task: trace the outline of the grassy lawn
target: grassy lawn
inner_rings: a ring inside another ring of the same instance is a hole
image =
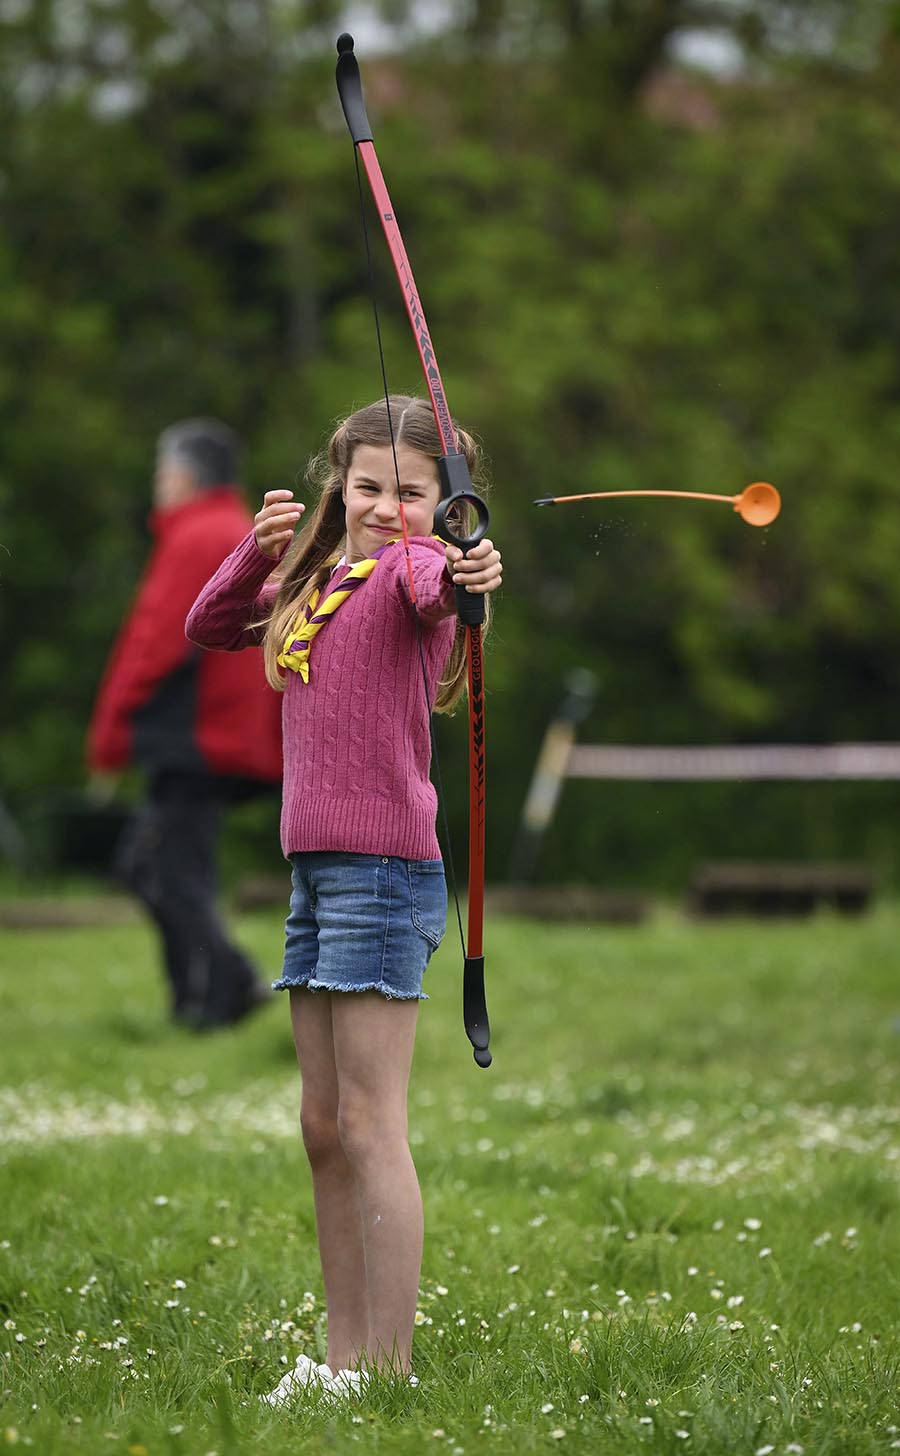
[[[569,927],[500,920],[489,925],[487,965],[496,1062],[488,1073],[475,1068],[461,1028],[459,955],[449,935],[428,973],[412,1093],[412,1139],[425,1194],[427,1227],[413,1390],[374,1382],[363,1402],[337,1409],[313,1402],[279,1414],[257,1404],[298,1350],[322,1350],[322,1304],[308,1177],[297,1133],[298,1082],[282,999],[237,1030],[198,1039],[166,1023],[153,943],[142,925],[59,931],[0,931],[0,1303],[3,1309],[0,1438],[41,1452],[186,1453],[378,1451],[382,1453],[794,1453],[858,1456],[900,1449],[897,1318],[900,1311],[900,1097],[900,909],[885,906],[859,922],[828,918],[788,925],[696,925],[665,911],[644,928]],[[239,931],[262,965],[278,973],[282,921],[276,914],[244,917]]]

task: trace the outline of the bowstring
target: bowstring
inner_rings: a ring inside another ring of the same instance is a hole
[[[361,175],[358,149],[353,147],[370,296],[372,305],[383,390],[397,490],[403,544],[405,552],[416,643],[429,728],[431,752],[437,783],[437,794],[447,862],[462,953],[465,959],[466,947],[450,834],[443,778],[435,731],[433,713],[429,698],[427,672],[424,654],[422,628],[415,591],[409,538],[400,475],[379,313],[372,255]]]

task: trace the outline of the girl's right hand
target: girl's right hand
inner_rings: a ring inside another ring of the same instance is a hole
[[[254,533],[257,546],[263,554],[275,560],[279,560],[292,539],[294,530],[305,508],[304,504],[293,501],[293,491],[286,489],[266,491],[263,506],[254,518]]]

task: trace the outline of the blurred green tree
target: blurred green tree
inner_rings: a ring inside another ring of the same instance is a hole
[[[602,692],[585,737],[630,741],[897,737],[900,606],[895,469],[900,355],[899,5],[878,0],[729,4],[698,0],[472,0],[440,37],[416,36],[414,5],[383,5],[385,46],[363,58],[369,108],[455,411],[482,433],[494,464],[496,536],[507,558],[507,584],[489,661],[493,871],[502,872],[534,752],[568,666],[593,667]],[[0,11],[0,628],[5,711],[0,731],[0,784],[12,803],[80,780],[82,729],[106,651],[140,568],[153,439],[170,420],[198,411],[222,414],[246,436],[251,493],[293,481],[335,416],[379,391],[350,147],[332,85],[336,3],[152,4],[147,0],[22,3]],[[796,813],[777,793],[749,817],[739,788],[716,790],[699,816],[686,804],[655,837],[656,791],[597,789],[567,808],[546,871],[634,875],[752,839],[755,851],[832,852],[873,826],[879,860],[891,870],[893,803],[849,796],[836,814]],[[717,507],[624,503],[532,511],[534,496],[604,488],[679,487],[736,492],[754,478],[773,478],[786,499],[781,521],[757,534]],[[379,253],[376,263],[391,387],[418,387],[417,366],[388,262]],[[441,730],[451,787],[464,776],[464,733]],[[686,62],[702,42],[717,47],[718,71],[700,73]],[[450,790],[453,824],[464,818],[464,794]]]

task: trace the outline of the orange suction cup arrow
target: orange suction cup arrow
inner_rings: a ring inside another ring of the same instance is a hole
[[[734,498],[734,509],[746,523],[758,527],[765,527],[772,523],[781,511],[781,498],[776,488],[767,482],[757,482],[748,486],[741,494]]]
[[[579,501],[628,497],[661,497],[711,501],[731,504],[733,509],[747,523],[756,527],[766,527],[777,518],[781,508],[781,498],[776,488],[767,482],[755,482],[738,495],[713,494],[701,492],[669,490],[627,490],[599,492],[560,497],[544,497],[533,501],[538,507]]]

